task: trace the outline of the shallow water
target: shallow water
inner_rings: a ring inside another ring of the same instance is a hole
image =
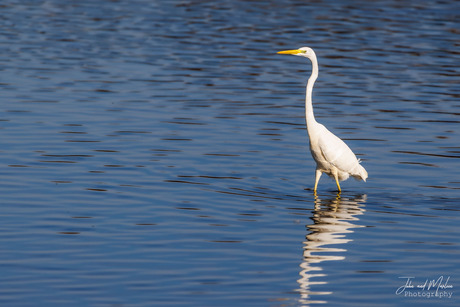
[[[383,306],[458,305],[460,272],[459,247],[459,175],[459,32],[458,3],[381,1],[357,4],[340,2],[266,1],[201,2],[197,1],[83,1],[67,3],[60,1],[8,1],[1,3],[0,59],[1,69],[0,136],[0,192],[2,196],[0,219],[0,304],[6,306],[157,306],[176,305],[209,306],[312,306],[323,303],[333,306]],[[334,182],[323,176],[316,197],[312,191],[315,164],[309,153],[303,109],[304,87],[311,68],[307,59],[277,55],[275,51],[312,46],[318,55],[320,74],[313,93],[316,118],[350,145],[370,174],[367,183],[350,180],[342,183],[343,192],[337,196]],[[429,279],[439,283],[414,298],[415,289],[396,294],[409,276],[416,287]],[[452,294],[451,298],[430,296],[436,290]]]

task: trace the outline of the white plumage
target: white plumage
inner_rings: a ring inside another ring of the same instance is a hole
[[[306,97],[305,106],[307,130],[309,135],[311,154],[317,165],[316,170],[314,190],[316,192],[319,179],[322,172],[335,179],[339,193],[341,190],[339,182],[348,179],[350,175],[356,179],[366,181],[368,175],[364,167],[360,165],[360,161],[346,144],[338,137],[329,131],[326,127],[315,120],[312,103],[312,92],[314,83],[318,75],[318,66],[315,52],[310,47],[304,47],[294,50],[280,51],[279,54],[289,54],[306,57],[312,61],[312,73],[308,81],[306,89]]]

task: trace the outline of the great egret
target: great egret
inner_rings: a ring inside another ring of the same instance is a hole
[[[360,165],[360,161],[346,144],[338,137],[329,131],[326,127],[315,120],[312,103],[312,92],[314,83],[318,76],[318,66],[316,54],[310,47],[304,47],[294,50],[279,51],[278,54],[287,54],[305,57],[311,60],[312,66],[312,72],[306,87],[306,97],[305,106],[307,131],[309,136],[310,150],[313,158],[317,164],[316,169],[314,191],[316,193],[318,182],[323,172],[335,180],[337,185],[338,191],[341,192],[339,181],[347,180],[351,174],[355,179],[365,181],[368,176],[367,171]]]

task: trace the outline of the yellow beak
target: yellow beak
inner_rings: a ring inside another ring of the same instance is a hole
[[[303,53],[305,51],[301,50],[297,49],[298,50],[290,50],[280,51],[276,53],[279,54],[290,54],[294,55],[299,53]]]

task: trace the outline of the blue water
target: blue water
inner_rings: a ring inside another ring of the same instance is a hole
[[[6,0],[0,6],[0,195],[0,306],[318,306],[458,306],[460,271],[459,227],[460,179],[458,174],[460,157],[459,5],[456,1],[412,2],[388,1],[356,2],[256,1],[22,1]],[[338,196],[333,181],[323,176],[316,196],[312,192],[315,164],[310,155],[304,117],[304,87],[311,70],[308,59],[277,55],[277,51],[304,46],[315,48],[320,69],[313,96],[316,119],[348,143],[370,175],[366,183],[349,180],[341,184],[343,192]],[[414,287],[397,294],[409,276]],[[431,287],[421,288],[425,281],[436,281]]]

